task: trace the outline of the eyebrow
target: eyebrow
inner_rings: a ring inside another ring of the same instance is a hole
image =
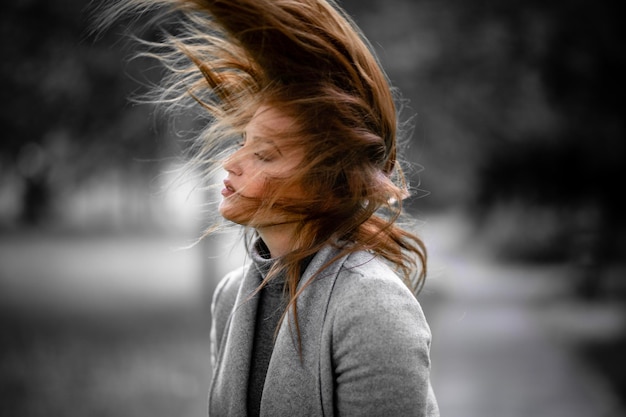
[[[277,151],[280,156],[284,156],[280,149],[272,139],[267,137],[261,136],[256,135],[251,137],[252,140],[266,143],[270,145]]]

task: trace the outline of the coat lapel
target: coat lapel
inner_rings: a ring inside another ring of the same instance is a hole
[[[297,334],[294,317],[290,310],[289,318],[281,324],[265,381],[261,406],[261,415],[268,416],[300,415],[305,408],[310,415],[322,415],[320,406],[323,402],[324,393],[320,381],[320,341],[328,303],[337,274],[345,258],[342,258],[325,270],[311,282],[298,299],[298,315],[303,351],[302,363],[299,356]],[[321,250],[310,263],[299,284],[299,289],[308,282],[317,270],[338,253],[337,249],[328,247]]]
[[[258,297],[249,298],[258,286],[258,270],[253,266],[249,266],[236,298],[235,306],[230,323],[227,327],[226,343],[222,348],[223,356],[219,359],[221,363],[217,367],[217,373],[214,378],[211,405],[211,413],[220,416],[230,415],[235,416],[245,416],[247,412],[247,396],[248,378],[253,344],[255,319],[258,302]]]

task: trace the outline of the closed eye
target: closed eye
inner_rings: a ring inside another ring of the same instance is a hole
[[[248,140],[246,132],[243,132],[241,138],[236,144],[240,147],[246,147],[250,146],[250,150],[254,156],[256,158],[260,161],[269,162],[282,155],[281,151],[271,139],[258,136],[252,136],[249,142]]]
[[[274,152],[258,151],[260,152],[254,152],[254,156],[261,161],[265,162],[269,162],[273,160],[277,154]]]

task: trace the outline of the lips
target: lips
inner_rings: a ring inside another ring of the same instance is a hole
[[[221,191],[222,196],[227,197],[231,196],[231,195],[235,194],[236,191],[230,182],[231,181],[225,180],[222,182],[224,183],[224,187]]]

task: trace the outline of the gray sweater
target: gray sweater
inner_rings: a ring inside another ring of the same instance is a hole
[[[336,261],[311,283],[298,299],[299,319],[303,350],[301,359],[298,352],[294,320],[292,316],[281,325],[267,371],[261,400],[260,415],[271,417],[290,416],[438,416],[439,412],[430,382],[430,332],[419,303],[397,276],[383,263],[368,252],[359,252]],[[258,299],[249,297],[258,285],[258,270],[246,266],[229,274],[220,282],[215,292],[212,305],[211,358],[214,372],[209,393],[209,416],[247,416],[248,382],[250,371]],[[327,246],[315,256],[303,274],[300,285],[308,281],[312,274],[336,254],[336,249]]]
[[[258,297],[253,346],[248,384],[247,403],[247,413],[249,417],[260,416],[260,406],[266,373],[271,359],[274,343],[274,334],[280,318],[287,302],[287,297],[284,293],[285,275],[280,274],[267,283],[255,297]],[[270,258],[269,251],[260,238],[251,249],[250,254],[252,261],[257,270],[257,281],[259,286],[267,275],[275,260]]]

